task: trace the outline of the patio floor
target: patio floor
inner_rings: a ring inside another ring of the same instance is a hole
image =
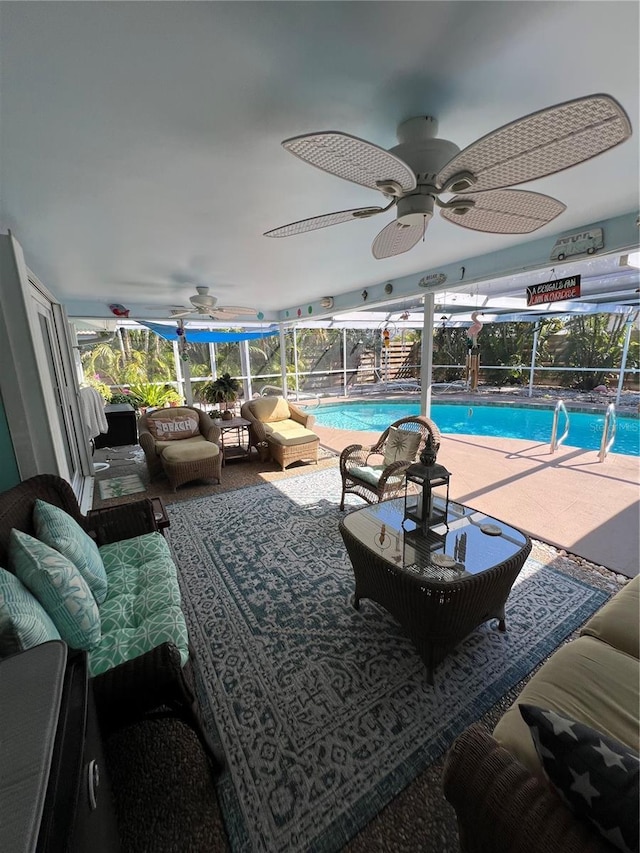
[[[597,452],[562,446],[551,455],[548,445],[519,440],[461,435],[443,435],[438,461],[451,472],[450,497],[522,529],[530,535],[592,562],[629,577],[637,576],[640,551],[639,477],[640,465],[638,457],[610,453],[602,464],[598,461]],[[322,445],[338,452],[351,443],[371,444],[380,433],[344,431],[313,425]]]

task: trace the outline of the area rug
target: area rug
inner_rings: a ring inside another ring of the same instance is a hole
[[[180,569],[183,603],[195,652],[198,688],[207,724],[227,755],[228,769],[218,783],[219,797],[232,851],[337,851],[414,778],[437,759],[464,728],[476,720],[592,614],[606,599],[608,594],[530,557],[520,575],[507,602],[507,634],[487,624],[470,635],[436,670],[434,687],[427,685],[424,665],[394,619],[381,606],[363,599],[358,612],[352,608],[353,572],[338,530],[340,485],[339,471],[333,469],[168,506],[170,542]],[[351,509],[363,503],[352,497]]]
[[[136,474],[126,475],[127,476],[113,477],[107,479],[98,481],[100,495],[103,500],[111,498],[119,497],[135,493],[145,491],[145,486],[140,477]]]

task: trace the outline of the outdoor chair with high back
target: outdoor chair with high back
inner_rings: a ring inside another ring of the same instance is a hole
[[[399,496],[404,486],[406,470],[420,455],[430,436],[436,453],[440,445],[440,432],[436,424],[429,418],[421,416],[403,418],[395,422],[386,429],[374,445],[353,444],[346,447],[340,455],[340,469],[342,481],[342,492],[340,508],[344,509],[345,494],[356,494],[369,503],[374,503]]]
[[[281,396],[266,396],[252,399],[244,403],[241,409],[241,416],[250,422],[250,443],[259,451],[261,460],[265,461],[269,457],[281,466],[282,471],[294,462],[305,460],[317,462],[318,458],[319,436],[310,429],[316,419]]]
[[[145,454],[151,480],[163,470],[166,475],[174,492],[183,483],[199,479],[216,479],[220,482],[221,473],[220,430],[206,413],[193,407],[182,407],[158,409],[141,417],[138,424],[139,440]]]

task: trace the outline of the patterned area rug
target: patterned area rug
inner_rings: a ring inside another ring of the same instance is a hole
[[[219,781],[219,795],[232,851],[338,851],[403,788],[446,750],[454,738],[529,672],[607,599],[606,593],[530,557],[522,571],[507,603],[507,634],[487,625],[477,630],[437,668],[434,687],[427,686],[424,665],[394,619],[380,606],[364,599],[358,612],[352,608],[353,572],[338,530],[340,481],[335,469],[170,505],[170,540],[180,569],[184,606],[197,658],[200,697],[211,731],[215,731],[227,756],[228,770]],[[363,504],[353,497],[352,508]]]
[[[145,485],[137,474],[126,475],[98,481],[100,496],[102,500],[119,497],[139,492],[145,491]]]

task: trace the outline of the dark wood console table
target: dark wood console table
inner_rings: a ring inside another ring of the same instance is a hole
[[[2,735],[2,771],[0,775],[0,847],[8,853],[113,853],[120,849],[107,774],[87,670],[86,653],[70,652],[62,641],[51,641],[0,661],[0,731]]]
[[[457,503],[449,502],[446,522],[434,526],[426,536],[420,533],[412,522],[406,522],[403,530],[404,499],[394,499],[367,506],[348,514],[340,523],[340,530],[352,563],[355,579],[354,607],[358,610],[360,598],[369,598],[383,605],[398,621],[406,631],[426,665],[428,681],[432,685],[434,668],[454,647],[483,622],[496,617],[500,631],[505,629],[505,604],[513,584],[531,549],[531,541],[524,533],[482,513]],[[445,503],[439,498],[434,499],[444,517]]]

